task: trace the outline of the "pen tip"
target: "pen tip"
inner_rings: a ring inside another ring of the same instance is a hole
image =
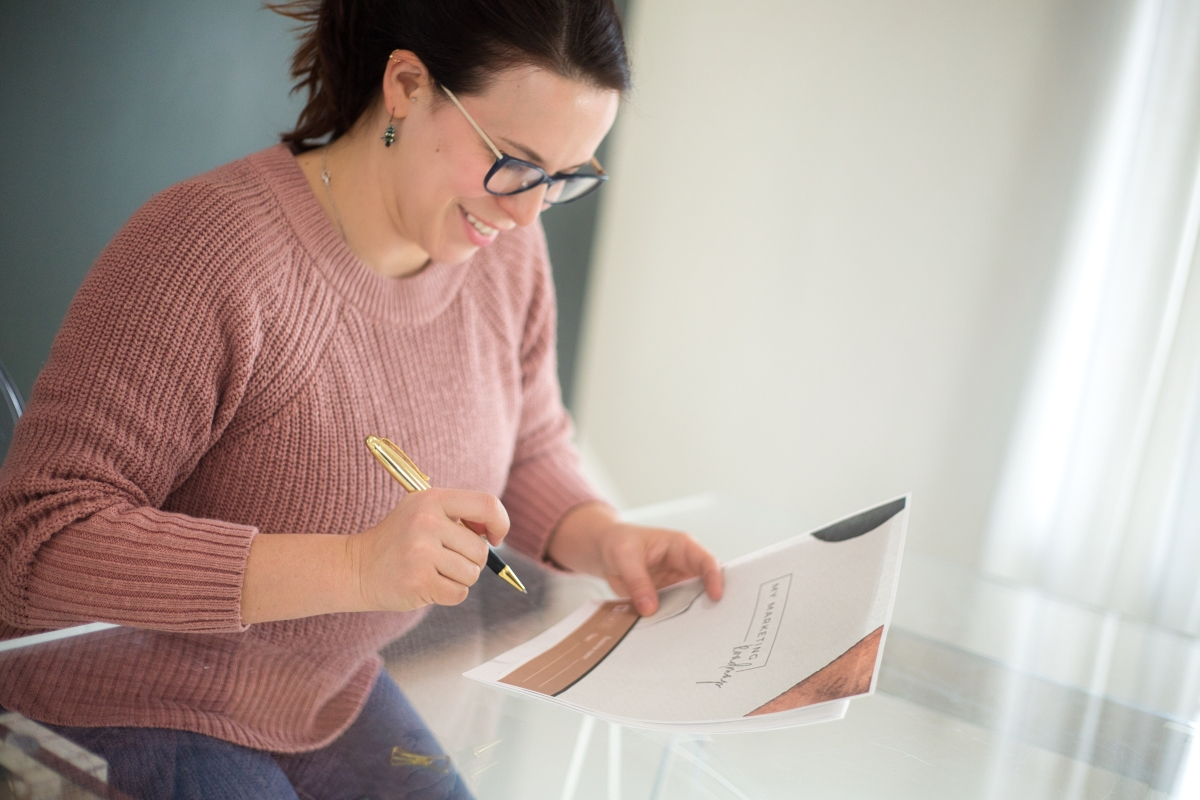
[[[529,594],[522,583],[508,566],[506,566],[497,574],[503,579],[523,594]]]

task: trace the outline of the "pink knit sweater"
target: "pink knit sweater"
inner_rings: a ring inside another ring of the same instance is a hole
[[[0,473],[0,639],[91,621],[115,622],[143,630],[46,647],[0,662],[0,705],[55,724],[170,727],[195,731],[254,747],[292,753],[323,746],[354,720],[381,665],[376,650],[416,624],[420,612],[344,614],[249,626],[240,623],[240,594],[249,545],[258,532],[356,533],[375,524],[398,502],[404,491],[369,455],[362,440],[372,432],[394,439],[438,484],[499,494],[513,521],[507,543],[534,557],[541,557],[550,531],[570,508],[597,497],[580,472],[555,374],[553,293],[543,236],[538,226],[506,233],[464,265],[433,264],[406,279],[384,279],[358,261],[331,225],[290,153],[279,145],[170,188],[139,210],[99,258],[70,308]]]

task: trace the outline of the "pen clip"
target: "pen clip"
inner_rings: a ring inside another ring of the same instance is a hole
[[[422,491],[430,488],[429,479],[396,444],[383,437],[371,435],[366,438],[366,443],[370,451],[387,471],[410,492]]]

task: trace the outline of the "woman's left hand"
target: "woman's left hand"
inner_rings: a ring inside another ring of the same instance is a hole
[[[573,509],[560,523],[548,545],[547,554],[553,562],[567,569],[603,577],[618,595],[631,597],[639,613],[645,616],[654,613],[658,606],[657,589],[697,576],[702,577],[708,597],[720,600],[723,587],[722,573],[714,556],[690,536],[678,531],[647,527],[621,522],[611,508],[601,503],[590,503]]]

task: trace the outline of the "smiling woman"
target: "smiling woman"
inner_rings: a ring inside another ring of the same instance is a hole
[[[531,225],[548,202],[560,200],[566,183],[597,187],[601,176],[575,173],[594,162],[593,153],[615,118],[619,92],[565,77],[538,66],[508,67],[494,76],[485,91],[459,99],[452,89],[436,81],[418,55],[408,50],[393,50],[385,59],[386,67],[378,97],[350,130],[330,144],[302,153],[297,160],[349,247],[373,270],[387,276],[410,275],[430,262],[459,263],[495,241],[500,232]],[[519,153],[529,161],[503,154],[502,147]],[[572,196],[579,197],[584,190],[572,186]]]
[[[110,784],[134,797],[324,797],[332,784],[349,797],[466,796],[452,769],[398,779],[389,761],[358,758],[366,730],[407,737],[420,722],[381,669],[377,649],[411,629],[428,605],[460,603],[501,540],[543,563],[602,576],[644,614],[656,609],[655,587],[700,574],[714,599],[721,594],[721,575],[713,557],[686,534],[621,523],[581,473],[554,367],[554,297],[539,214],[548,204],[577,198],[604,182],[594,151],[612,124],[629,78],[619,20],[610,0],[433,0],[404,2],[332,1],[278,7],[306,24],[292,69],[309,102],[283,143],[177,185],[140,208],[96,262],[70,308],[0,475],[0,639],[95,620],[142,628],[128,651],[46,650],[17,660],[0,675],[0,705],[46,724],[108,760]],[[394,439],[443,487],[405,495],[361,445],[372,432]]]
[[[372,269],[387,276],[411,275],[430,261],[458,263],[495,241],[498,232],[532,224],[546,203],[559,201],[570,173],[595,166],[594,152],[614,120],[620,95],[630,84],[619,21],[610,3],[527,2],[500,13],[483,3],[458,0],[444,3],[289,3],[275,8],[309,25],[293,63],[293,74],[309,99],[294,130],[284,135],[326,211],[352,250]],[[595,172],[570,181],[576,198],[600,183]]]

